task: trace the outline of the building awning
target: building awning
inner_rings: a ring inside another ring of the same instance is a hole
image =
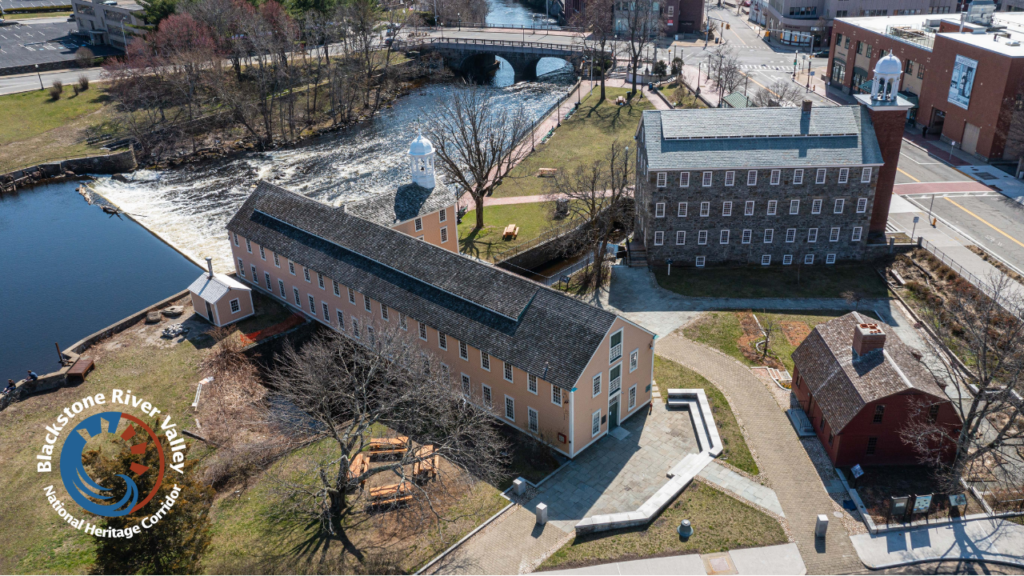
[[[898,92],[899,96],[905,99],[913,104],[913,108],[919,108],[919,97],[911,93],[903,91]]]

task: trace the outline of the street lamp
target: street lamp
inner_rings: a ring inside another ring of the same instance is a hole
[[[461,33],[461,12],[457,13],[458,19],[458,29]]]
[[[41,78],[41,75],[39,70],[39,66],[37,63],[35,66],[40,85],[40,89],[43,90],[44,88]]]

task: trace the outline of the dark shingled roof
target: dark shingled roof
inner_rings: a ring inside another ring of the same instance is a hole
[[[440,248],[388,228],[375,225],[345,212],[262,181],[227,225],[229,230],[252,240],[438,330],[540,377],[548,367],[546,380],[562,388],[572,389],[617,316],[510,273]]]
[[[414,183],[410,183],[399,187],[394,194],[380,194],[368,199],[346,205],[346,210],[350,213],[383,226],[389,227],[442,209],[456,203],[456,194],[443,185],[438,185],[431,189],[424,188]]]
[[[948,401],[943,391],[926,367],[911,354],[911,349],[900,340],[891,327],[886,324],[853,312],[817,326],[792,355],[799,374],[833,430],[841,432],[867,404],[886,397],[912,390],[933,396],[940,400]],[[877,323],[886,335],[884,347],[859,356],[852,350],[854,327],[861,323]]]

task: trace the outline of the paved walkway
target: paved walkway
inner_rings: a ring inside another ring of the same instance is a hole
[[[703,480],[732,492],[735,496],[759,506],[781,516],[785,515],[775,491],[741,475],[720,464],[716,461],[712,461],[709,465],[702,470],[698,475]]]
[[[800,575],[806,573],[806,569],[795,544],[784,544],[775,546],[734,550],[725,553],[701,555],[697,554],[674,556],[604,564],[583,568],[547,572],[551,574],[638,575],[691,575],[722,574]]]
[[[862,561],[868,568],[877,569],[937,560],[962,559],[1008,564],[1024,567],[1024,526],[997,519],[986,519],[958,523],[933,528],[887,533],[876,535],[865,534],[852,537],[853,544]]]
[[[744,366],[724,354],[693,342],[676,333],[658,341],[657,353],[696,371],[720,388],[727,396],[762,471],[766,474],[774,488],[789,525],[791,534],[810,573],[819,574],[848,573],[862,568],[848,535],[840,522],[830,523],[826,539],[820,540],[813,537],[817,514],[830,514],[835,510],[833,501],[828,495],[815,468],[785,415],[762,383]]]

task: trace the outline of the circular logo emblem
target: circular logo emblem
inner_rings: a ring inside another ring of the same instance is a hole
[[[134,416],[119,412],[104,412],[89,417],[76,426],[68,436],[61,449],[60,460],[61,478],[68,493],[75,502],[92,514],[105,517],[118,517],[130,514],[142,508],[154,497],[162,482],[165,470],[165,458],[162,444],[149,426]],[[103,433],[115,434],[122,418],[130,423],[128,428],[120,434],[120,439],[131,444],[131,453],[144,454],[150,442],[156,446],[159,457],[159,469],[155,470],[142,464],[134,463],[122,474],[117,474],[126,484],[126,493],[119,501],[106,504],[92,500],[108,501],[113,499],[112,487],[102,487],[90,477],[85,469],[83,457],[88,439]],[[156,480],[152,489],[141,501],[138,486],[128,473],[138,477],[144,474],[156,474]]]

